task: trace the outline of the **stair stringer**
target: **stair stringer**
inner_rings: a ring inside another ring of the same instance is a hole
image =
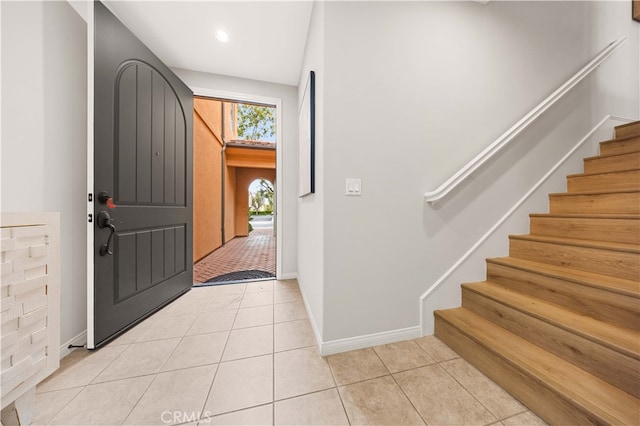
[[[532,226],[528,235],[511,235],[507,268],[512,272],[499,276],[487,258],[487,281],[463,284],[461,307],[434,312],[436,336],[503,387],[535,413],[551,424],[636,424],[640,418],[640,339],[638,319],[640,302],[640,242],[636,236],[605,234],[592,223],[592,230],[575,221],[557,225],[547,234],[536,234]],[[552,197],[563,194],[549,194],[551,214],[573,215],[575,220],[587,217],[600,220],[603,229],[637,232],[640,213],[637,209],[640,191],[640,180],[636,173],[629,175],[624,192],[610,182],[605,169],[599,180],[593,180],[593,187],[573,188],[569,185],[566,194],[574,196],[560,212]],[[640,151],[640,120],[627,127],[632,135],[601,143],[612,149],[619,146]],[[622,193],[621,197],[603,202],[595,197],[599,190],[604,194]],[[607,215],[634,221],[611,228]],[[522,274],[524,266],[539,274]],[[617,318],[617,312],[624,312],[625,322]],[[583,232],[567,236],[567,230]],[[555,281],[549,281],[542,276],[553,276]],[[594,297],[602,302],[593,305]]]
[[[420,298],[420,323],[423,336],[434,334],[435,319],[433,313],[438,310],[460,306],[462,290],[459,283],[477,281],[479,277],[484,276],[486,269],[486,259],[508,253],[508,236],[515,234],[527,234],[529,229],[529,214],[533,211],[548,211],[548,194],[556,192],[564,192],[566,187],[566,176],[582,170],[584,158],[594,156],[599,150],[599,142],[613,138],[615,126],[632,121],[628,119],[607,115],[581,139],[552,167],[477,241],[430,286]]]

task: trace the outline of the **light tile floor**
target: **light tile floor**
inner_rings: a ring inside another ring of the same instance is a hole
[[[78,350],[63,359],[61,369],[37,388],[36,424],[75,425],[142,425],[165,424],[210,425],[241,424],[264,425],[430,424],[445,425],[544,425],[542,421],[495,384],[433,336],[324,357],[319,355],[296,281],[263,281],[245,284],[196,288],[100,350],[94,351]]]

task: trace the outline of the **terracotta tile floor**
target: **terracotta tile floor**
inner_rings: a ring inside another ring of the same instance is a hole
[[[433,336],[323,357],[319,355],[314,336],[296,280],[290,281],[263,281],[244,284],[197,287],[98,351],[77,350],[62,360],[60,370],[37,387],[36,424],[77,425],[148,425],[157,424],[218,425],[222,424],[271,425],[426,424],[449,425],[545,425],[542,421],[494,383]]]
[[[273,273],[275,276],[276,268],[276,240],[271,229],[255,229],[246,237],[236,237],[194,265],[194,283],[202,283],[216,276],[232,272],[248,270],[259,270]]]

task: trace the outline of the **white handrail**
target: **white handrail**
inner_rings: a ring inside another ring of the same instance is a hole
[[[509,129],[499,137],[490,145],[437,188],[435,190],[425,193],[424,197],[426,202],[433,203],[441,199],[450,192],[476,170],[484,164],[495,154],[510,142],[541,115],[575,86],[588,76],[627,41],[627,37],[623,37],[611,43],[592,60],[566,82],[534,108]]]

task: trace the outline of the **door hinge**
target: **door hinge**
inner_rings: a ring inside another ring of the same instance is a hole
[[[93,200],[93,195],[94,194],[90,193],[88,195],[88,202],[92,202]]]
[[[91,223],[93,222],[93,214],[88,214],[88,222]]]

